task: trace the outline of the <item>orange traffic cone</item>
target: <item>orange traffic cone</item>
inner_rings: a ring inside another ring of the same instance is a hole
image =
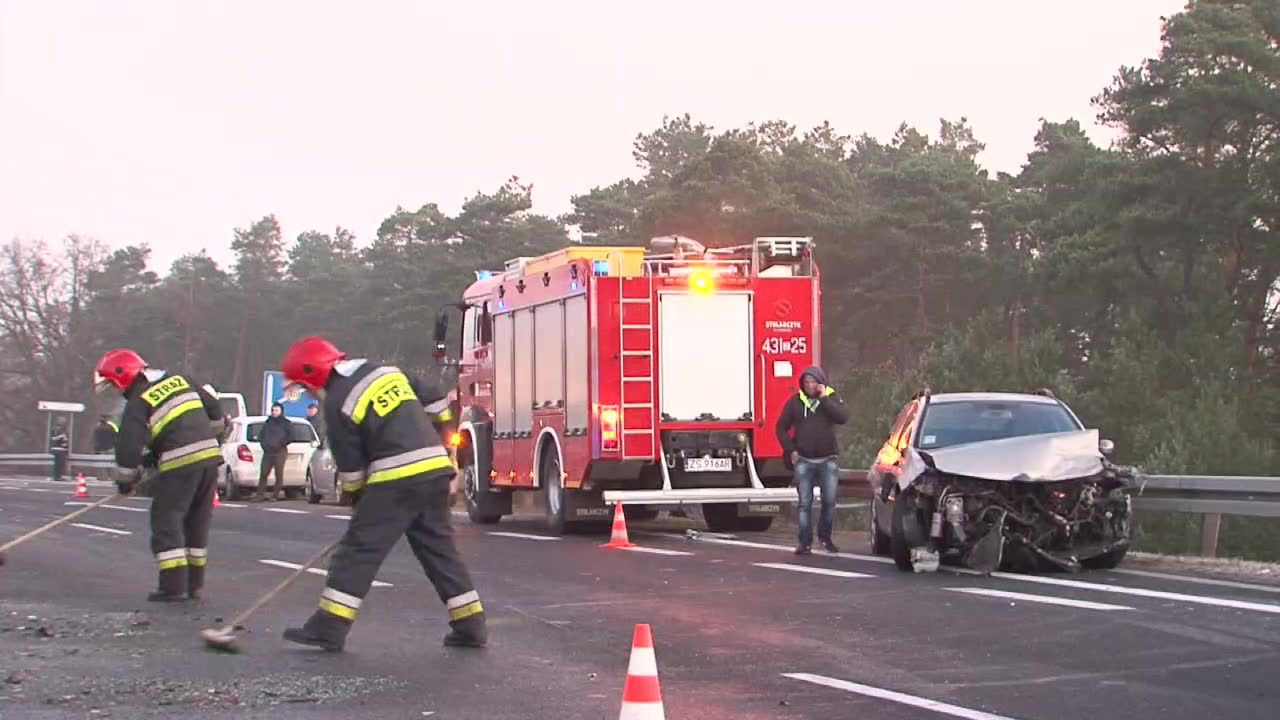
[[[649,624],[639,624],[635,627],[627,677],[624,686],[619,720],[666,720],[661,695],[651,631]]]
[[[629,541],[623,507],[621,501],[615,504],[615,511],[611,538],[610,542],[601,547],[611,549],[629,548],[634,547],[633,543]]]
[[[74,497],[78,499],[89,498],[90,496],[84,474],[82,472],[77,474],[76,481],[76,487]]]
[[[221,506],[219,495],[216,487],[213,494],[212,507],[216,508]]]

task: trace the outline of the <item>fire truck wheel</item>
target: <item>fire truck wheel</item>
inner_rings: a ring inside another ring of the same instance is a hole
[[[475,524],[494,524],[500,521],[502,513],[489,506],[493,504],[488,496],[487,479],[483,480],[483,485],[475,464],[471,463],[460,468],[461,482],[463,489],[465,507],[469,518]]]
[[[546,525],[548,530],[555,534],[562,534],[570,527],[567,518],[566,499],[562,479],[562,473],[558,456],[553,447],[542,453],[543,459],[541,465],[540,477],[544,491]]]

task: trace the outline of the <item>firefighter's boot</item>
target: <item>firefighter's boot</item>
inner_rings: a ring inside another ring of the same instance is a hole
[[[159,571],[158,589],[148,595],[147,600],[151,602],[164,602],[168,603],[184,601],[187,597],[188,583],[188,567],[184,565]]]
[[[290,642],[320,648],[329,652],[341,652],[345,644],[345,639],[352,625],[349,621],[322,610],[316,610],[302,628],[289,628],[284,631],[283,637]]]
[[[198,600],[200,599],[205,577],[205,567],[201,565],[193,565],[188,567],[187,588],[188,597],[192,600]]]
[[[452,647],[483,648],[487,643],[487,632],[484,613],[480,613],[461,620],[450,622],[451,629],[444,639],[444,645]]]

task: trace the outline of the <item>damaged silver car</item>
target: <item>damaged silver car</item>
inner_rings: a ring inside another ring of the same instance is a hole
[[[1131,489],[1135,488],[1134,471],[1108,462],[1113,445],[1082,425],[1076,414],[1048,391],[1032,394],[961,393],[933,395],[924,390],[905,406],[867,476],[872,490],[870,536],[873,553],[891,556],[900,570],[922,572],[936,570],[941,560],[956,561],[980,572],[1101,569],[1115,568],[1126,554],[1131,540]]]

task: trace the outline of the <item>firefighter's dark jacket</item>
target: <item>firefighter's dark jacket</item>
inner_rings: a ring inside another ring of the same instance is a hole
[[[453,474],[452,462],[440,438],[455,418],[447,392],[395,367],[359,359],[339,362],[326,385],[324,413],[329,446],[343,491],[356,492],[362,487],[422,475]]]
[[[143,463],[144,453],[148,450],[160,473],[220,464],[222,460],[218,436],[223,424],[222,410],[217,400],[198,383],[178,374],[170,374],[161,370],[147,370],[139,376],[125,393],[126,402],[115,446],[116,465],[123,471],[137,471]]]

